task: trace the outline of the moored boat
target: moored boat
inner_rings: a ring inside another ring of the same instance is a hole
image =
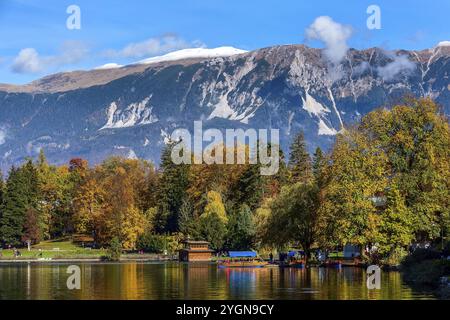
[[[321,265],[322,267],[335,268],[341,268],[342,266],[342,261],[338,260],[327,260]]]
[[[303,251],[291,251],[286,254],[281,254],[280,257],[279,267],[284,268],[304,268],[306,265],[305,259],[305,255]]]
[[[256,252],[248,251],[229,251],[229,257],[219,262],[219,268],[262,268],[268,266],[268,262],[265,261],[259,257]]]

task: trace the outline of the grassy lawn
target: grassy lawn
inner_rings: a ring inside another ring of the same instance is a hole
[[[344,257],[344,253],[342,252],[333,252],[328,254],[329,258],[342,258]]]
[[[107,253],[105,249],[94,249],[84,248],[77,245],[66,239],[62,240],[45,241],[37,245],[33,246],[31,251],[29,251],[25,248],[19,249],[21,256],[19,259],[31,259],[35,258],[54,259],[68,259],[99,258]],[[3,249],[0,259],[7,260],[14,259],[13,250]]]

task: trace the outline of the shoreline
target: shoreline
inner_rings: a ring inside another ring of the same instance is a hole
[[[40,259],[36,258],[10,259],[0,259],[0,265],[5,264],[18,264],[33,263],[37,264],[42,263],[42,264],[55,263],[93,263],[103,262],[104,263],[112,263],[141,262],[171,262],[178,261],[177,259],[173,259],[173,257],[162,257],[159,255],[148,255],[140,258],[128,257],[123,257],[118,261],[109,261],[101,257],[83,258],[73,258],[69,257],[65,258],[44,258]]]

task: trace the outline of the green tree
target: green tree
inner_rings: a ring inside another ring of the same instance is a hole
[[[161,158],[161,169],[162,173],[160,178],[158,192],[158,211],[155,220],[156,223],[155,228],[157,232],[175,232],[179,230],[179,219],[180,209],[188,187],[189,179],[189,167],[183,164],[179,165],[174,164],[171,158],[171,155],[173,144],[169,144],[163,151]]]
[[[245,203],[252,211],[259,207],[264,196],[265,188],[265,178],[261,175],[260,170],[260,164],[256,165],[247,165],[246,168],[239,177],[235,185],[234,190],[231,194],[233,203],[238,206],[240,206]]]
[[[377,145],[379,152],[384,152],[387,157],[386,167],[390,169],[391,184],[395,184],[404,198],[406,206],[414,213],[414,232],[418,240],[432,240],[438,238],[441,230],[439,221],[441,216],[448,214],[450,170],[450,133],[448,119],[439,111],[439,107],[430,99],[408,99],[404,105],[398,105],[389,110],[378,110],[371,113],[363,119],[359,129],[363,134],[370,138],[370,142]]]
[[[309,183],[313,177],[311,161],[311,158],[307,150],[306,144],[303,132],[300,132],[294,139],[291,145],[289,162],[288,166],[290,171],[290,179],[291,183]]]
[[[108,260],[115,261],[119,261],[121,257],[122,251],[122,246],[123,246],[118,237],[113,237],[111,240],[107,251],[108,255]]]
[[[264,239],[264,243],[281,248],[291,245],[300,245],[306,254],[307,258],[310,258],[311,249],[317,238],[319,231],[319,209],[320,205],[319,196],[319,190],[315,184],[307,184],[297,183],[291,186],[283,188],[278,198],[272,202],[270,215],[267,223],[268,225]]]
[[[199,219],[199,235],[201,239],[209,242],[211,249],[216,250],[222,250],[225,240],[226,230],[226,226],[222,219],[218,215],[218,214],[214,212],[204,216],[202,215]]]
[[[228,219],[222,199],[221,195],[214,191],[210,191],[207,195],[207,203],[202,214],[199,219],[199,236],[204,240],[210,242],[212,249],[219,250],[222,248],[225,240],[226,232],[226,226]]]
[[[366,137],[356,130],[348,129],[346,132],[337,136],[335,145],[330,157],[331,165],[326,171],[326,185],[323,189],[323,199],[320,210],[321,244],[331,248],[345,244],[350,244],[363,246],[375,243],[378,235],[377,225],[378,217],[378,211],[373,199],[376,195],[381,195],[386,190],[388,183],[388,174],[385,155],[377,149],[376,145],[369,142]]]
[[[270,209],[271,213],[267,221],[266,233],[264,237],[264,243],[279,248],[291,245],[301,245],[308,258],[313,245],[316,240],[319,229],[319,209],[320,205],[319,196],[319,190],[315,184],[308,184],[296,183],[298,184],[283,188],[278,198],[273,201]]]
[[[195,214],[194,209],[190,201],[186,198],[185,198],[180,209],[179,227],[180,231],[183,235],[194,239],[198,237],[198,223],[197,218]]]
[[[404,197],[402,197],[399,191],[395,186],[387,194],[386,208],[380,212],[380,223],[379,232],[380,236],[377,245],[381,254],[386,255],[392,253],[397,249],[408,246],[410,244],[414,237],[412,230],[413,217],[410,211],[406,206]]]
[[[37,204],[38,186],[37,172],[30,159],[21,167],[17,169],[13,167],[10,172],[6,185],[3,204],[2,207],[2,214],[0,222],[0,232],[2,243],[17,246],[21,245],[22,237],[24,233],[24,226],[26,219],[26,214],[29,209],[36,209]]]
[[[251,210],[248,206],[244,204],[235,212],[230,216],[227,226],[227,237],[226,246],[228,250],[248,250],[254,247],[256,231]]]
[[[317,148],[313,156],[313,166],[312,164],[314,178],[319,188],[323,187],[325,183],[325,175],[326,161],[326,157],[320,147],[317,147]]]

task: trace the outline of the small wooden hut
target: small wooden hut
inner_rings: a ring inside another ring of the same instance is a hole
[[[209,249],[209,243],[205,241],[195,241],[187,240],[183,242],[183,248],[179,252],[179,261],[184,262],[207,262],[211,261],[212,254],[214,251]]]

